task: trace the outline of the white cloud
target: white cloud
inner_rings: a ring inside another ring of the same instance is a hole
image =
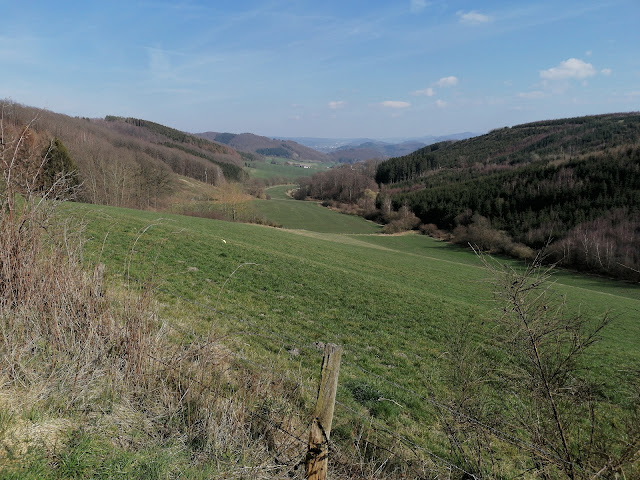
[[[460,22],[468,24],[478,24],[487,23],[491,21],[491,17],[487,15],[474,11],[464,12],[460,10],[457,14],[460,20]]]
[[[436,94],[433,88],[429,87],[421,90],[412,91],[414,92],[410,93],[415,96],[426,96],[430,97]]]
[[[518,94],[518,97],[526,99],[538,99],[543,98],[547,96],[543,91],[535,90],[537,91],[523,92]]]
[[[339,100],[341,101],[330,101],[328,104],[329,108],[332,109],[339,109],[343,108],[346,104],[346,103],[347,102]]]
[[[592,55],[592,51],[590,50],[586,51],[585,54],[586,56],[590,56]]]
[[[380,103],[380,105],[387,108],[406,108],[410,107],[411,104],[409,102],[399,101],[384,101]]]
[[[595,75],[597,72],[593,65],[582,60],[574,58],[561,62],[558,66],[545,70],[540,71],[540,77],[545,80],[557,80],[578,79],[582,80]]]
[[[608,68],[603,68],[600,73],[606,76],[607,76],[611,75],[612,71],[612,70]]]
[[[441,87],[450,87],[454,86],[458,84],[458,78],[454,76],[447,76],[449,77],[444,77],[439,80],[435,83],[436,86]]]
[[[443,108],[447,106],[447,102],[440,99],[438,99],[435,101],[435,105],[440,108]]]
[[[417,13],[425,9],[429,4],[430,3],[425,0],[411,0],[410,2],[410,6],[411,12],[416,13]]]

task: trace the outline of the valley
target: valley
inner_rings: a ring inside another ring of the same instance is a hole
[[[257,475],[299,476],[296,467],[304,456],[308,421],[313,412],[322,347],[331,342],[344,348],[332,435],[331,473],[336,477],[417,478],[424,472],[459,475],[535,478],[536,464],[560,477],[580,468],[586,479],[604,460],[600,449],[586,448],[585,428],[597,433],[609,458],[616,457],[629,475],[639,470],[629,446],[636,442],[636,367],[640,359],[640,286],[635,282],[577,273],[533,258],[517,259],[500,251],[482,254],[476,244],[456,245],[418,222],[391,235],[388,226],[419,219],[399,199],[460,188],[457,177],[497,183],[519,167],[504,165],[496,177],[478,165],[418,172],[450,154],[451,149],[486,147],[487,138],[442,144],[392,161],[338,166],[300,159],[306,170],[281,157],[260,158],[140,119],[82,120],[48,114],[32,140],[39,147],[51,130],[61,133],[80,177],[89,184],[76,193],[76,201],[62,201],[65,190],[33,185],[41,148],[4,150],[2,283],[3,353],[10,359],[2,373],[9,394],[0,405],[0,430],[5,451],[0,478],[86,478],[99,468],[106,478],[135,475],[146,469],[161,477],[183,472],[186,478],[241,478],[248,468]],[[372,179],[390,165],[408,165],[404,180],[377,184]],[[550,404],[562,419],[570,460],[564,459]],[[634,152],[616,145],[626,169],[636,168]],[[528,167],[533,176],[554,171],[537,158]],[[43,434],[25,435],[38,425],[47,425],[59,444]],[[638,192],[631,183],[623,191],[632,202]],[[72,163],[67,159],[58,172],[63,178]],[[536,390],[545,381],[552,395]],[[20,118],[33,111],[16,106]],[[583,154],[594,169],[598,158]],[[313,198],[318,191],[336,198]],[[129,433],[117,441],[118,427]],[[535,428],[547,433],[536,441]],[[55,276],[65,270],[64,283]]]

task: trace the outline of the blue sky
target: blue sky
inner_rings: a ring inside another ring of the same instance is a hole
[[[358,137],[382,138],[436,135],[467,131],[482,133],[494,128],[537,120],[602,113],[640,110],[640,0],[485,1],[481,2],[409,0],[381,1],[187,1],[21,2],[0,0],[3,22],[0,38],[0,98],[76,116],[103,117],[108,114],[145,118],[186,131],[250,132],[270,136]]]

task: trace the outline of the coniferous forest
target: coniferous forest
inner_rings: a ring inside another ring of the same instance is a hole
[[[359,212],[370,218],[392,224],[404,221],[404,226],[410,228],[420,225],[423,232],[493,252],[528,258],[534,251],[545,248],[550,260],[572,268],[634,280],[640,279],[640,165],[640,113],[605,115],[539,122],[497,129],[479,137],[430,145],[408,155],[378,163],[374,176],[379,189],[375,209],[361,208]],[[342,175],[321,174],[304,182],[298,195],[364,206],[371,187],[365,178],[372,168],[351,168]],[[362,187],[354,193],[354,186]]]

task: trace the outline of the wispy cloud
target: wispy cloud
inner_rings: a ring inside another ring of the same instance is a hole
[[[447,102],[443,100],[439,99],[438,98],[435,102],[435,105],[439,108],[443,108],[447,106]]]
[[[597,74],[597,72],[593,65],[582,60],[574,58],[571,58],[562,62],[558,66],[540,71],[540,77],[544,80],[561,80],[576,79],[583,80]]]
[[[441,87],[450,87],[454,86],[458,84],[458,78],[454,76],[447,76],[449,77],[444,77],[439,80],[435,83],[436,86]]]
[[[386,108],[392,108],[396,109],[407,108],[411,106],[412,105],[408,102],[402,101],[394,101],[388,100],[390,101],[384,101],[380,103],[380,105]]]
[[[410,0],[410,9],[412,13],[418,13],[425,9],[425,8],[431,3],[425,0]]]
[[[474,11],[464,12],[460,10],[456,13],[458,16],[461,23],[470,24],[481,24],[490,22],[492,20],[490,16]]]
[[[414,91],[410,93],[415,96],[425,96],[430,97],[435,95],[435,91],[433,88],[429,87],[427,88]]]
[[[346,102],[341,100],[337,101],[330,101],[328,104],[329,108],[334,110],[344,108],[344,107],[346,104]]]
[[[148,61],[149,72],[155,77],[164,78],[171,76],[171,66],[169,57],[165,51],[157,48],[147,47]]]
[[[606,76],[607,76],[611,75],[612,71],[612,70],[608,68],[605,68],[601,70],[600,73]]]
[[[548,95],[544,92],[539,90],[534,90],[536,91],[525,92],[519,93],[518,96],[519,98],[528,99],[540,99],[545,97]]]

